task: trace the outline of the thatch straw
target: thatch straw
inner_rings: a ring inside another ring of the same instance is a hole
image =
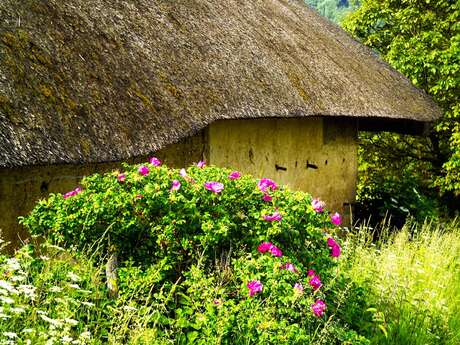
[[[278,0],[135,0],[1,0],[0,8],[0,167],[56,163],[113,161],[150,153],[198,131],[217,119],[269,117],[293,117],[314,115],[406,119],[422,122],[431,121],[440,116],[440,111],[426,94],[415,88],[408,80],[381,61],[369,50],[353,40],[345,32],[298,1]]]

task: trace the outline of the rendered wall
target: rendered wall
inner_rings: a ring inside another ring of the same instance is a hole
[[[346,215],[350,212],[350,204],[354,202],[357,177],[357,136],[356,123],[352,120],[316,118],[296,119],[267,119],[219,121],[210,125],[208,132],[209,156],[209,163],[218,166],[227,166],[255,176],[273,178],[278,184],[286,184],[293,190],[300,190],[305,191],[325,201],[329,210],[336,210]]]
[[[60,165],[29,167],[13,169],[0,169],[0,227],[3,239],[13,244],[8,248],[17,247],[21,242],[29,237],[24,228],[18,224],[17,217],[25,215],[32,210],[38,200],[44,198],[50,193],[63,193],[74,189],[83,177],[96,172],[103,172],[120,168],[121,163],[102,163],[98,164],[74,165]],[[195,136],[169,146],[155,154],[168,166],[183,167],[202,159],[205,146],[204,132],[200,132]],[[140,157],[130,161],[132,163],[147,161],[147,157]]]

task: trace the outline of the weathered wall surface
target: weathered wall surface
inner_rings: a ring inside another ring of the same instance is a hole
[[[31,211],[37,201],[45,197],[50,193],[63,193],[74,189],[83,177],[96,172],[104,172],[120,168],[121,163],[102,163],[98,164],[74,165],[61,165],[41,166],[12,169],[0,169],[0,227],[4,239],[12,244],[9,248],[16,247],[21,243],[21,239],[26,239],[28,235],[24,228],[18,224],[17,217],[25,215]],[[155,154],[168,166],[183,167],[202,159],[205,147],[204,131],[196,135],[166,147]],[[147,161],[147,157],[140,157],[130,161],[132,163]]]
[[[349,213],[349,207],[343,204],[354,203],[357,174],[357,154],[356,125],[353,120],[345,120],[318,118],[309,118],[303,119],[295,118],[293,119],[268,119],[219,121],[210,125],[208,130],[209,150],[209,163],[215,165],[233,167],[243,172],[258,176],[272,178],[278,183],[288,185],[291,189],[305,191],[326,201],[328,208],[345,214]]]

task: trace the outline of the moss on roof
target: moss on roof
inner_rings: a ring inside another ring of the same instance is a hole
[[[440,111],[427,95],[417,89],[403,76],[378,59],[376,55],[349,37],[345,32],[304,5],[302,1],[274,0],[239,1],[235,0],[116,0],[1,0],[0,5],[0,142],[0,167],[41,164],[113,161],[150,153],[200,130],[216,119],[309,116],[315,115],[405,119],[417,121],[431,121],[440,116]]]

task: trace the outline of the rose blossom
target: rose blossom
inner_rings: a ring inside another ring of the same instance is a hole
[[[295,292],[302,294],[304,291],[304,289],[302,285],[303,284],[297,283],[296,282],[294,286]]]
[[[142,174],[140,175],[144,176],[148,175],[150,170],[149,169],[147,166],[143,165],[141,166],[140,166],[138,170],[139,174]]]
[[[281,265],[281,269],[284,269],[294,273],[297,273],[298,271],[292,263],[288,262],[283,265]]]
[[[249,290],[249,296],[252,297],[256,294],[262,292],[263,286],[263,285],[260,281],[256,280],[251,280],[253,281],[248,282],[247,287]]]
[[[319,276],[315,275],[309,280],[309,283],[312,287],[314,290],[318,290],[322,285],[321,281],[320,280]]]
[[[173,180],[172,183],[172,187],[171,185],[170,191],[176,191],[180,189],[181,185],[181,183],[177,180]]]
[[[273,180],[266,178],[262,178],[258,183],[257,187],[258,185],[259,190],[265,193],[268,190],[266,189],[276,190],[278,186],[277,185]]]
[[[339,244],[331,237],[330,236],[327,240],[327,244],[331,249],[331,256],[335,257],[339,257],[341,253],[341,248]]]
[[[335,225],[339,226],[340,225],[342,220],[340,214],[336,212],[336,213],[331,216],[331,222]]]
[[[319,199],[315,198],[314,200],[313,198],[312,204],[313,210],[318,213],[322,213],[323,212],[325,207],[325,203]]]
[[[231,180],[235,180],[240,178],[241,177],[241,173],[237,171],[234,171],[230,173],[228,177]]]
[[[323,300],[318,300],[313,304],[312,303],[311,308],[315,316],[320,317],[323,315],[326,309],[326,305]]]
[[[224,185],[222,183],[218,182],[211,181],[209,182],[204,183],[204,187],[208,190],[209,190],[215,193],[219,193],[224,189]]]
[[[265,215],[264,214],[263,219],[270,222],[277,221],[281,221],[282,217],[280,213],[277,211],[270,215]]]
[[[266,194],[264,194],[262,199],[264,200],[262,201],[270,202],[272,201],[272,197],[270,195]]]

